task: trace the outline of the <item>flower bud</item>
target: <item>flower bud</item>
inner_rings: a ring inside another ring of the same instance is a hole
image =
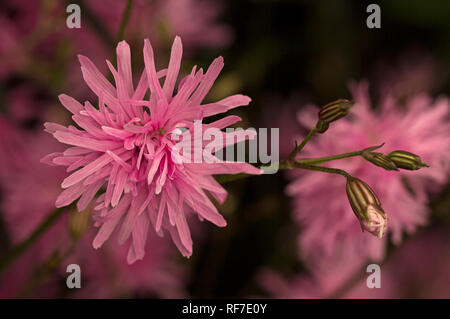
[[[326,123],[330,123],[339,119],[343,117],[348,114],[351,108],[355,102],[344,99],[340,99],[333,102],[329,103],[322,107],[319,113],[319,120],[320,120]]]
[[[398,169],[394,162],[389,158],[383,154],[381,153],[363,151],[362,156],[367,160],[374,164],[387,170],[398,170]]]
[[[346,189],[348,198],[353,211],[359,220],[362,230],[365,230],[381,239],[384,235],[387,227],[387,215],[383,210],[380,202],[378,198],[371,188],[366,183],[359,179],[349,176],[347,179]]]
[[[400,168],[408,170],[417,170],[423,167],[430,167],[425,163],[423,162],[419,156],[409,152],[405,151],[398,150],[390,153],[386,156],[389,158],[393,161],[398,168]]]
[[[321,120],[319,120],[316,125],[315,128],[318,133],[324,133],[329,127],[329,123],[325,122]]]

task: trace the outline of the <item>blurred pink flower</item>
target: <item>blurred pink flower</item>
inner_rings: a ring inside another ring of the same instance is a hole
[[[56,1],[43,1],[7,0],[2,2],[0,16],[0,35],[2,40],[0,44],[0,78],[2,78],[18,72],[30,73],[30,65],[38,59],[43,64],[50,63],[55,55],[56,49],[58,46],[50,44],[56,34],[51,25],[60,19],[61,23],[65,23],[63,14],[65,13],[61,6],[60,8]]]
[[[345,253],[336,255],[331,266],[319,273],[294,275],[287,278],[269,269],[265,269],[258,274],[258,280],[263,289],[269,293],[271,297],[295,299],[314,298],[361,298],[365,299],[374,298],[449,298],[450,294],[450,254],[449,237],[448,230],[436,228],[431,228],[408,240],[403,246],[399,247],[385,263],[381,264],[381,288],[368,288],[366,281],[370,273],[366,272],[366,264],[357,265],[352,262],[358,259]]]
[[[34,271],[46,263],[54,252],[58,252],[62,254],[75,245],[75,249],[56,272],[67,277],[66,266],[71,263],[79,264],[83,273],[83,288],[75,291],[74,297],[106,298],[117,297],[121,295],[146,294],[150,293],[162,297],[181,297],[185,296],[182,278],[186,278],[186,269],[175,262],[174,254],[168,239],[159,238],[150,232],[147,239],[147,247],[152,252],[141,261],[131,266],[124,263],[124,257],[127,253],[127,248],[108,245],[101,251],[95,251],[91,244],[96,229],[89,227],[84,235],[75,244],[69,234],[69,215],[72,211],[68,209],[61,218],[25,252],[0,279],[0,297],[12,297],[19,293],[27,282],[35,275]],[[21,243],[54,209],[54,199],[60,191],[60,183],[66,174],[63,168],[40,164],[39,159],[51,150],[62,148],[61,144],[43,132],[37,134],[20,130],[0,116],[0,132],[3,137],[0,141],[0,188],[2,192],[1,210],[12,246]],[[37,290],[33,296],[38,297],[55,297],[65,286],[64,281],[43,283],[42,288]]]
[[[56,60],[58,69],[65,69],[68,76],[54,85],[71,87],[74,95],[82,97],[85,92],[77,90],[79,81],[73,74],[78,66],[62,58],[71,55],[64,52],[73,52],[89,56],[96,63],[101,62],[111,51],[111,42],[115,40],[127,1],[107,0],[96,0],[86,1],[81,8],[82,14],[82,23],[79,29],[66,27],[66,4],[55,1],[45,1],[7,0],[1,5],[0,20],[0,79],[17,72],[29,72],[27,65],[38,58],[42,64],[50,68]],[[185,48],[188,54],[192,54],[198,48],[221,48],[230,44],[233,38],[231,28],[218,20],[223,9],[221,3],[215,1],[193,0],[140,0],[133,3],[131,14],[124,37],[132,41],[148,37],[152,38],[154,47],[163,50],[169,46],[172,38],[178,34],[184,39]],[[84,10],[90,10],[100,30],[83,14]],[[53,80],[49,78],[41,79],[46,81]]]
[[[229,26],[219,21],[222,5],[217,1],[192,0],[141,0],[133,2],[130,14],[130,18],[125,31],[124,38],[130,43],[139,43],[142,38],[151,38],[153,50],[166,52],[170,46],[173,38],[178,34],[183,40],[184,54],[192,56],[196,49],[221,48],[230,44],[232,39],[232,32]],[[62,44],[64,40],[69,40],[75,53],[88,56],[99,68],[101,72],[106,71],[102,63],[105,57],[111,56],[110,44],[104,39],[114,40],[118,32],[119,24],[126,6],[126,1],[108,0],[92,0],[84,4],[91,10],[95,17],[104,28],[103,38],[88,20],[84,20],[82,28],[78,29],[63,28],[58,34]],[[85,97],[86,93],[79,81],[77,63],[70,63],[70,69],[67,86],[71,89],[72,97]]]
[[[183,39],[185,49],[188,53],[200,48],[222,48],[230,44],[233,37],[230,27],[218,20],[222,11],[222,5],[221,1],[195,0],[140,0],[134,2],[130,15],[130,19],[125,34],[127,39],[152,38],[152,44],[155,49],[160,49],[170,42],[172,38],[178,35]],[[121,18],[127,1],[107,0],[94,0],[87,3],[89,7],[110,32],[110,36],[116,36],[119,27],[117,23]]]
[[[174,42],[168,69],[156,72],[153,51],[149,41],[145,40],[144,53],[145,69],[135,90],[132,79],[129,45],[122,40],[117,47],[118,72],[108,61],[108,65],[114,76],[117,88],[113,87],[87,57],[79,56],[84,78],[89,87],[99,98],[99,111],[88,102],[83,106],[68,95],[60,95],[60,102],[74,114],[73,119],[83,130],[78,129],[73,126],[66,127],[53,123],[46,123],[46,130],[62,143],[74,145],[62,153],[53,153],[42,159],[49,164],[68,166],[68,172],[77,170],[64,180],[61,187],[66,188],[57,199],[56,206],[63,207],[81,197],[77,204],[78,210],[84,210],[102,186],[106,185],[106,193],[98,196],[96,209],[96,224],[101,227],[93,243],[95,248],[101,247],[122,220],[122,226],[119,233],[119,243],[122,244],[132,236],[132,242],[127,259],[130,264],[145,256],[145,239],[151,222],[157,233],[162,234],[163,229],[167,230],[181,253],[188,258],[192,253],[192,241],[185,215],[191,211],[183,209],[185,204],[198,214],[201,220],[206,219],[219,226],[225,226],[226,222],[206,194],[206,190],[221,204],[228,194],[213,178],[212,174],[232,174],[239,173],[260,174],[260,170],[244,162],[176,163],[172,157],[172,152],[177,143],[172,134],[176,128],[187,128],[184,138],[190,133],[195,137],[193,122],[250,103],[250,98],[239,94],[228,97],[216,103],[200,105],[223,67],[223,57],[216,58],[205,74],[196,68],[179,83],[177,94],[172,97],[181,64],[182,48],[181,40],[178,36]],[[212,128],[222,129],[241,120],[236,116],[229,116],[209,124],[200,124],[203,129]],[[225,146],[232,145],[247,137],[244,133],[237,138],[226,139]],[[199,152],[194,142],[190,147],[192,154]],[[150,101],[142,100],[150,87]],[[158,79],[165,75],[165,80],[162,88]],[[236,134],[223,133],[225,137]]]
[[[217,21],[218,17],[221,12],[221,2],[217,1],[193,0],[168,0],[156,2],[155,16],[168,30],[170,38],[177,34],[181,36],[186,44],[187,49],[191,51],[196,48],[220,48],[230,45],[232,38],[232,33],[230,27]]]
[[[450,123],[449,118],[450,104],[446,98],[440,98],[434,102],[426,95],[418,95],[408,100],[404,107],[397,105],[395,100],[389,96],[382,100],[377,110],[372,109],[369,99],[367,83],[351,86],[356,103],[349,116],[331,124],[329,129],[325,134],[314,137],[301,153],[301,157],[318,157],[358,150],[385,142],[387,143],[380,151],[387,153],[394,150],[407,150],[421,156],[431,167],[412,172],[406,171],[387,171],[375,166],[361,158],[355,158],[332,162],[325,165],[341,168],[368,183],[378,196],[389,219],[387,233],[395,245],[401,242],[403,233],[413,234],[417,227],[426,223],[429,209],[426,205],[429,193],[438,191],[448,178],[450,149]],[[294,217],[302,228],[299,240],[300,253],[310,266],[318,271],[323,268],[331,267],[330,259],[332,255],[343,251],[363,261],[368,259],[379,260],[383,257],[387,239],[379,239],[366,232],[362,233],[359,224],[352,211],[345,194],[345,181],[341,176],[296,170],[290,175],[294,181],[287,187],[287,193],[292,197],[294,206]],[[317,108],[309,107],[299,112],[298,117],[301,124],[310,129],[316,121]]]
[[[18,69],[25,61],[25,53],[21,48],[21,41],[32,31],[38,17],[37,13],[40,5],[36,2],[32,2],[24,0],[18,0],[16,1],[6,1],[2,3],[0,15],[0,37],[2,40],[0,43],[0,78],[3,78]]]
[[[101,251],[95,251],[91,244],[95,234],[95,229],[91,228],[77,247],[75,253],[67,259],[66,264],[75,263],[79,265],[84,273],[83,276],[84,286],[73,295],[77,298],[112,298],[122,296],[152,295],[164,298],[185,298],[187,294],[184,287],[189,277],[186,267],[176,262],[176,256],[167,238],[161,238],[153,232],[149,233],[147,239],[147,248],[149,252],[142,260],[130,265],[125,261],[129,250],[124,246],[117,247],[116,243],[110,242],[106,244]]]
[[[392,95],[400,99],[409,98],[419,93],[432,92],[437,92],[448,72],[444,69],[439,69],[437,62],[429,52],[423,51],[417,48],[410,48],[405,52],[401,53],[394,62],[390,59],[389,61],[381,61],[374,66],[374,79],[372,82],[372,87],[376,87],[381,96]],[[392,67],[393,63],[396,67]]]
[[[450,238],[448,229],[437,227],[432,227],[418,234],[412,238],[406,241],[404,245],[394,252],[387,262],[381,265],[382,277],[380,289],[368,289],[366,283],[366,275],[352,288],[342,296],[346,298],[450,298]]]
[[[47,108],[46,107],[45,103],[42,103],[42,98],[38,96],[40,92],[35,86],[25,83],[12,88],[8,90],[8,93],[5,97],[5,101],[9,117],[14,120],[20,122],[24,122],[32,120],[42,119],[47,113],[43,111]]]

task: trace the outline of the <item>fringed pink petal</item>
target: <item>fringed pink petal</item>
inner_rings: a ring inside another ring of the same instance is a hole
[[[85,109],[83,107],[77,100],[65,94],[60,94],[58,97],[62,105],[73,114],[78,114]]]
[[[93,242],[94,249],[97,249],[102,246],[104,242],[108,239],[116,227],[121,218],[128,208],[130,204],[131,200],[131,196],[125,196],[119,204],[119,205],[114,208],[109,212],[108,217],[99,230]]]
[[[134,92],[133,83],[131,63],[131,55],[130,48],[126,41],[121,41],[118,45],[116,50],[117,60],[117,64],[119,76],[123,80],[124,86],[128,95],[128,96],[132,96]]]
[[[61,186],[64,188],[67,188],[77,183],[90,175],[99,169],[100,169],[112,161],[111,157],[106,154],[103,154],[95,160],[81,169],[64,179],[64,180]]]
[[[129,259],[126,261],[130,264],[134,263],[135,261],[143,259],[145,252],[145,247],[149,226],[149,221],[148,217],[144,214],[138,216],[135,226],[132,233],[132,246],[134,250],[134,257]]]
[[[119,202],[121,197],[124,190],[128,175],[126,171],[122,169],[118,171],[115,187],[112,195],[111,204],[114,208]]]
[[[116,93],[114,88],[110,82],[108,81],[88,58],[81,55],[78,55],[79,60],[81,65],[82,74],[85,81],[93,92],[97,94],[97,96],[102,96],[108,106],[116,110],[117,112],[118,108],[114,106],[117,104]]]
[[[121,143],[119,142],[104,140],[98,140],[93,138],[78,136],[74,134],[68,132],[56,131],[53,135],[56,139],[62,143],[81,147],[89,149],[96,151],[102,151],[104,152],[111,149],[115,149],[121,146]]]
[[[192,251],[190,251],[182,244],[178,230],[176,228],[172,226],[167,228],[171,236],[172,240],[182,255],[187,258],[190,258],[192,254]]]
[[[56,153],[52,153],[45,156],[41,159],[40,160],[41,163],[53,166],[55,166],[60,165],[53,162],[54,159],[61,156],[62,154],[58,152],[54,152]]]
[[[221,71],[224,65],[223,58],[219,57],[212,62],[200,84],[196,91],[192,95],[189,101],[191,105],[199,105],[203,100],[211,88],[216,79]]]
[[[149,40],[145,38],[144,45],[144,59],[145,67],[147,74],[148,84],[151,92],[157,94],[158,99],[165,97],[163,93],[162,89],[158,80],[157,73],[156,73],[154,57],[153,50]]]
[[[175,221],[176,225],[180,238],[181,242],[186,249],[189,254],[193,254],[192,253],[193,244],[189,228],[183,211],[179,211],[177,215]]]
[[[185,163],[184,165],[194,174],[206,175],[229,174],[234,174],[243,173],[259,175],[263,173],[261,170],[247,163],[241,162],[228,162],[224,162],[216,163]]]
[[[166,78],[164,83],[163,90],[166,95],[167,99],[171,98],[175,85],[177,79],[181,64],[182,52],[182,45],[180,37],[176,36],[171,50],[171,54],[168,69]]]
[[[80,183],[78,183],[64,190],[58,197],[55,203],[56,207],[60,208],[66,206],[70,204],[78,198],[85,191],[85,187]]]
[[[101,187],[104,183],[104,182],[105,181],[101,180],[90,185],[86,188],[85,189],[83,194],[80,199],[77,203],[77,207],[78,211],[81,211],[85,209],[89,204],[95,196]]]

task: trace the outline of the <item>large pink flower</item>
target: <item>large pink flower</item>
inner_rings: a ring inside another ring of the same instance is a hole
[[[449,119],[450,105],[446,98],[440,98],[433,102],[427,95],[417,95],[408,100],[404,105],[400,105],[390,96],[385,97],[377,110],[372,109],[369,100],[367,83],[351,86],[356,103],[349,116],[331,124],[329,130],[322,135],[314,137],[301,153],[300,157],[318,157],[358,150],[385,142],[385,146],[379,150],[385,153],[396,150],[407,150],[421,156],[431,167],[415,171],[387,171],[375,166],[361,158],[356,158],[330,162],[325,165],[342,168],[369,184],[380,199],[389,220],[386,238],[381,240],[366,232],[362,233],[358,222],[353,213],[346,197],[345,188],[345,180],[340,176],[295,170],[292,174],[293,182],[287,187],[287,193],[292,197],[295,209],[294,217],[302,227],[299,243],[301,255],[320,272],[322,268],[332,267],[330,257],[346,250],[362,261],[369,259],[380,260],[383,256],[386,242],[389,237],[396,244],[401,243],[403,233],[413,233],[417,227],[426,223],[429,210],[427,203],[429,192],[438,191],[448,178],[450,151],[450,123]],[[317,108],[307,108],[299,113],[298,120],[307,128],[311,128],[316,120]]]
[[[223,57],[216,58],[206,72],[195,67],[178,85],[177,93],[173,94],[181,64],[182,48],[181,39],[176,36],[167,70],[156,71],[152,47],[149,41],[145,40],[144,53],[145,68],[135,89],[132,79],[129,45],[123,41],[117,45],[118,71],[107,61],[116,83],[116,88],[102,75],[88,58],[79,55],[83,77],[90,88],[99,98],[99,110],[88,101],[83,105],[67,95],[60,95],[60,101],[73,114],[73,119],[80,128],[72,126],[66,127],[53,123],[46,123],[46,130],[61,142],[72,146],[62,153],[52,153],[43,160],[50,164],[67,166],[67,171],[73,173],[61,182],[64,190],[55,202],[57,207],[68,205],[81,196],[77,204],[79,210],[84,210],[102,187],[106,186],[106,192],[98,197],[96,208],[96,223],[100,229],[93,243],[95,248],[101,247],[121,221],[122,223],[118,236],[121,244],[132,238],[127,261],[131,263],[144,257],[146,235],[151,223],[157,233],[162,234],[163,229],[167,230],[181,253],[188,258],[192,253],[192,241],[185,215],[194,211],[201,220],[205,219],[221,227],[227,224],[208,196],[207,192],[221,204],[228,194],[211,175],[242,173],[259,174],[260,170],[248,164],[239,162],[198,162],[190,163],[174,161],[172,154],[177,142],[172,133],[177,129],[186,129],[181,138],[185,141],[188,135],[196,137],[194,121],[213,115],[225,112],[237,106],[247,105],[251,100],[246,96],[238,95],[231,96],[215,103],[201,104],[223,67]],[[209,128],[222,129],[241,120],[236,116],[229,116],[208,124],[198,124],[205,130]],[[195,141],[189,150],[196,154],[206,147],[203,137],[199,146]],[[233,134],[222,147],[234,144],[249,135],[239,134],[236,140]],[[165,80],[162,86],[159,79],[164,76]],[[144,99],[150,88],[149,99]],[[222,133],[226,137],[234,133]]]

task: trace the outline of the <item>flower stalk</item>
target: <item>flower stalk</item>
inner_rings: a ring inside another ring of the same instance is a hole
[[[117,37],[116,42],[120,42],[124,37],[125,30],[130,18],[133,1],[134,0],[128,0],[122,16],[121,22],[118,33]]]
[[[11,249],[4,257],[0,259],[0,275],[19,257],[38,239],[64,214],[70,207],[61,207],[52,212],[42,223],[38,225],[36,229],[23,241],[19,244]]]
[[[298,163],[297,161],[294,165],[295,168],[300,168],[308,170],[318,171],[326,173],[336,174],[341,175],[347,178],[350,176],[347,172],[341,169],[333,168],[326,167],[313,165]]]
[[[312,128],[307,135],[299,145],[296,145],[296,146],[292,152],[289,155],[287,159],[287,162],[292,164],[294,160],[296,155],[300,152],[312,137],[316,134],[317,130],[316,126]]]
[[[382,147],[385,143],[375,146],[369,147],[362,150],[351,152],[340,154],[325,157],[308,159],[300,159],[296,161],[297,163],[308,164],[321,164],[330,161],[342,159],[359,156],[362,156],[364,152],[370,152],[377,149]]]

